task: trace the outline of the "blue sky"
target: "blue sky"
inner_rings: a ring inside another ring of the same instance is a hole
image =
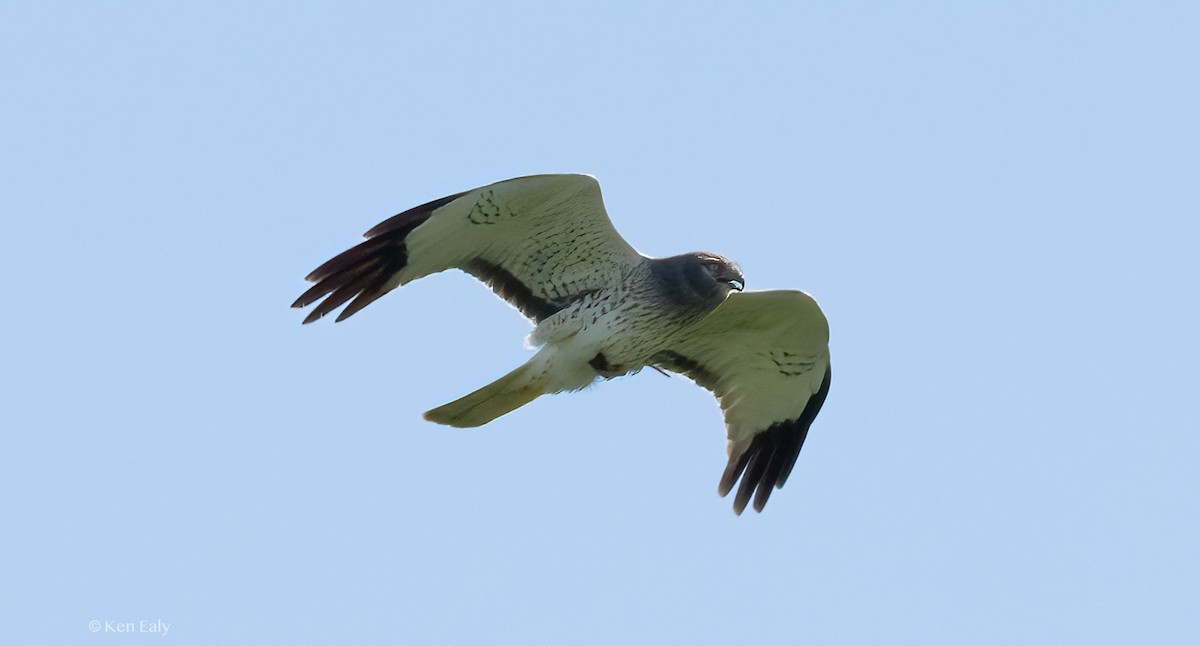
[[[1193,3],[925,3],[727,4],[342,4],[8,3],[0,10],[1,166],[0,268],[8,279],[0,358],[0,510],[5,520],[0,642],[93,645],[151,638],[90,632],[89,622],[169,621],[164,643],[675,643],[1170,644],[1200,642],[1200,467],[1196,422],[1200,168],[1199,8]],[[715,489],[725,461],[722,419],[711,396],[683,379],[648,373],[536,402],[481,429],[453,430],[422,422],[419,413],[469,392],[522,362],[527,322],[463,274],[441,274],[393,293],[345,323],[303,326],[288,305],[305,287],[302,276],[382,219],[418,203],[500,179],[538,172],[586,172],[599,177],[613,221],[632,244],[651,256],[710,249],[740,261],[750,289],[801,288],[818,298],[832,323],[833,389],[789,481],[762,513],[736,517]]]

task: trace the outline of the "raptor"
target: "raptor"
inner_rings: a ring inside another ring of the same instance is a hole
[[[506,180],[432,201],[395,215],[366,232],[367,240],[325,262],[306,277],[313,285],[292,304],[299,309],[317,303],[304,320],[308,324],[345,305],[336,320],[344,320],[393,289],[423,277],[457,267],[480,280],[536,324],[528,340],[538,350],[525,364],[473,393],[424,413],[427,420],[458,427],[478,427],[529,403],[543,394],[571,391],[649,367],[682,374],[715,394],[726,419],[728,462],[717,489],[725,497],[740,482],[733,506],[740,515],[750,501],[761,512],[773,490],[785,484],[830,387],[829,324],[814,299],[802,292],[789,290],[746,292],[739,266],[718,254],[700,252],[653,259],[640,254],[617,233],[605,211],[598,182],[588,175],[539,175]]]

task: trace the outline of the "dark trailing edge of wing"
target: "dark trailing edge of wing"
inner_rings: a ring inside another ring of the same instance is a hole
[[[292,307],[301,308],[325,298],[304,320],[306,325],[328,314],[346,302],[354,299],[339,315],[336,320],[344,320],[386,293],[385,288],[390,279],[406,266],[408,257],[405,239],[411,231],[429,219],[434,211],[466,193],[460,193],[432,201],[405,211],[382,222],[364,234],[367,240],[336,256],[310,273],[305,279],[315,283],[293,303]]]
[[[720,496],[726,496],[740,477],[742,482],[734,499],[734,511],[740,515],[753,495],[755,510],[761,512],[774,489],[781,488],[788,478],[795,464],[811,425],[822,407],[829,389],[831,378],[831,369],[827,368],[819,390],[811,396],[805,408],[797,419],[777,422],[755,436],[748,448],[738,456],[731,458],[719,484]]]
[[[535,295],[529,287],[524,284],[511,273],[499,265],[477,258],[468,262],[464,270],[484,283],[506,301],[513,305],[527,317],[537,322],[542,321],[565,307],[569,303],[548,300]]]
[[[657,366],[686,376],[702,387],[714,392],[718,381],[717,376],[694,360],[673,351],[666,350],[658,353],[654,358],[653,363]]]

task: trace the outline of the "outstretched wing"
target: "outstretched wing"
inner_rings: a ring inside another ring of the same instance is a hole
[[[458,267],[479,279],[528,317],[538,322],[593,290],[613,282],[644,259],[615,231],[606,213],[597,180],[587,175],[538,175],[507,180],[436,200],[391,217],[365,233],[366,241],[329,260],[306,277],[315,284],[295,301],[292,307],[305,307],[325,298],[303,321],[308,324],[351,301],[336,319],[343,320],[398,286],[437,272]]]
[[[773,489],[782,487],[792,470],[811,425],[826,398],[831,377],[827,321],[814,299],[802,292],[781,290],[732,294],[712,314],[682,331],[656,359],[657,366],[683,374],[716,394],[727,423],[729,462],[719,484],[719,494],[726,496],[740,477],[741,484],[734,500],[734,509],[739,515],[753,495],[755,510],[761,511]]]

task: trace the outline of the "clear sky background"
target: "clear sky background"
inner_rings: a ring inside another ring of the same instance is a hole
[[[149,635],[92,634],[89,621],[171,623],[163,643],[636,644],[1194,644],[1200,642],[1200,439],[1196,423],[1200,323],[1200,4],[1113,2],[679,4],[6,3],[0,13],[1,268],[5,281],[0,360],[1,643],[148,643]],[[750,289],[801,288],[817,297],[832,323],[833,388],[790,480],[762,513],[736,517],[715,489],[726,459],[723,423],[713,398],[687,381],[647,372],[577,393],[544,398],[479,430],[448,429],[421,421],[420,413],[475,389],[524,361],[525,319],[463,274],[442,274],[397,291],[346,322],[305,325],[289,304],[306,286],[302,276],[382,219],[415,204],[511,176],[582,171],[599,177],[613,221],[632,244],[651,256],[710,249],[740,261]]]

